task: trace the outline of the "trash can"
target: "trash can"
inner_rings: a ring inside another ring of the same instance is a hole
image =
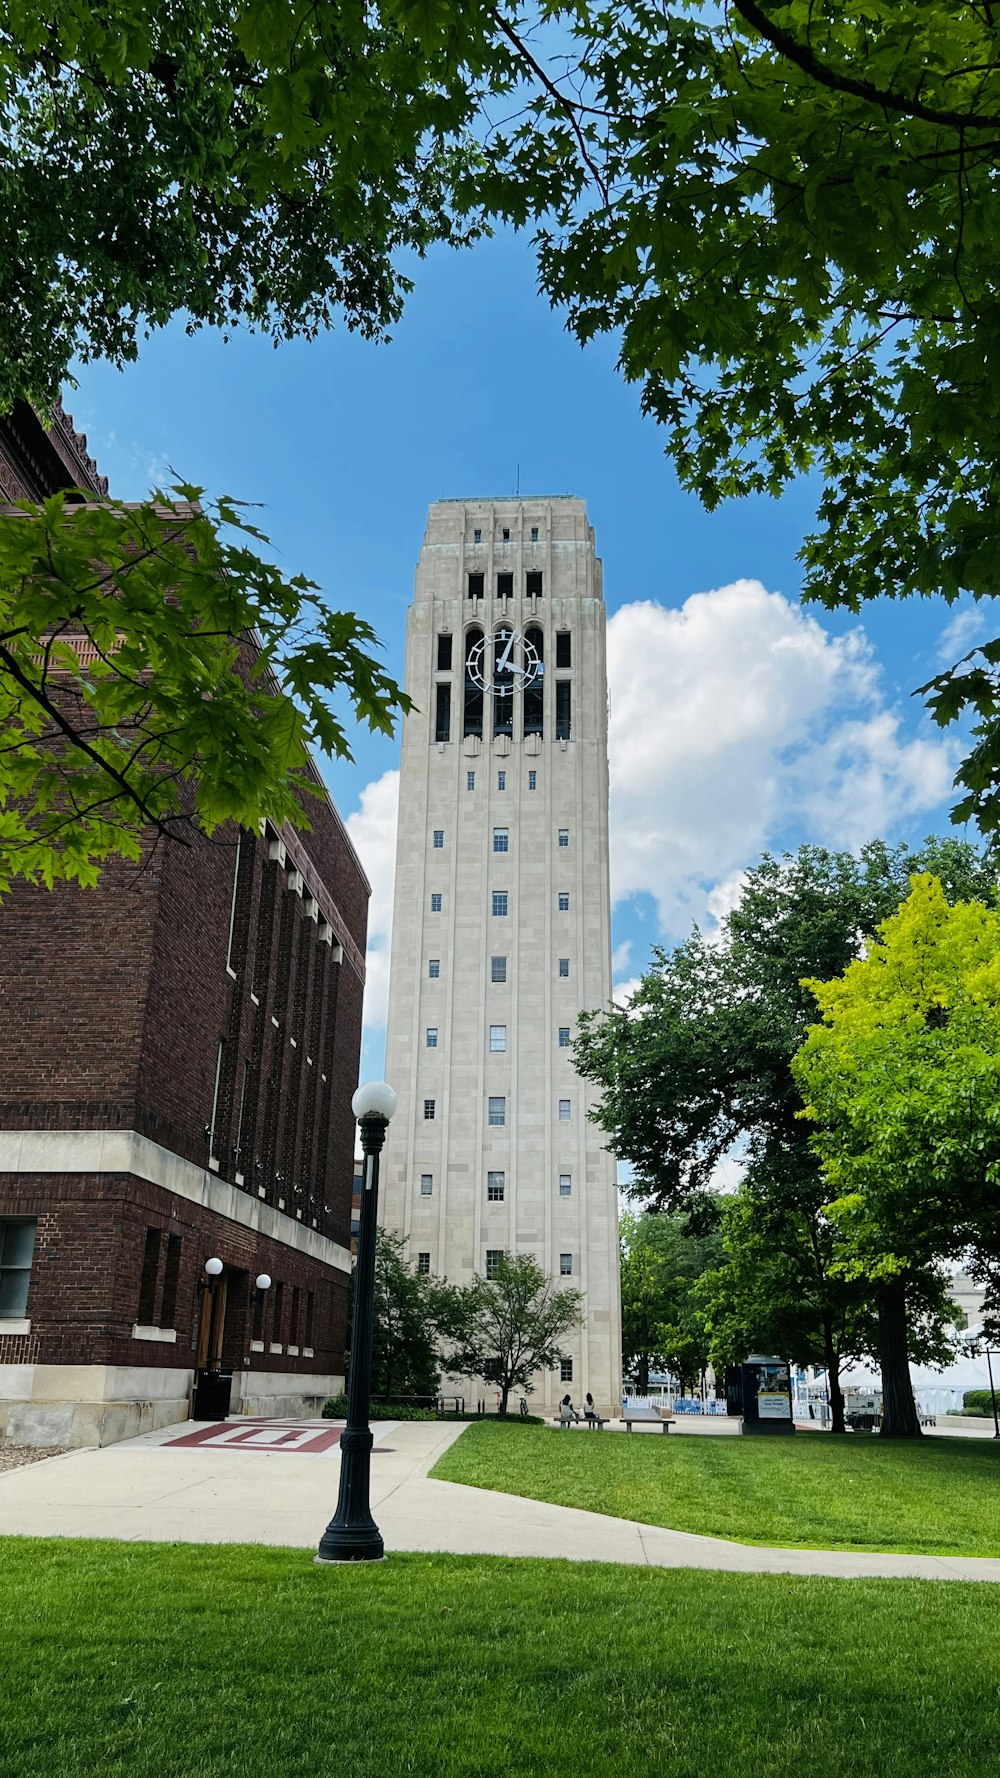
[[[230,1410],[233,1375],[232,1371],[210,1370],[196,1371],[192,1418],[196,1421],[222,1421],[226,1419]]]

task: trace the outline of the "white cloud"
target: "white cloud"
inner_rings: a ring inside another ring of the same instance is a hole
[[[629,968],[633,946],[631,941],[625,940],[615,948],[612,955],[612,970],[613,976],[620,976]]]
[[[612,990],[612,1000],[623,1010],[627,1010],[632,997],[641,986],[643,977],[635,977],[631,979],[615,983]]]
[[[806,840],[852,848],[934,807],[947,795],[954,767],[954,745],[938,738],[910,739],[882,700],[878,668],[862,631],[835,637],[790,601],[750,579],[691,597],[679,610],[644,601],[621,607],[608,624],[612,890],[615,903],[645,892],[656,900],[661,927],[672,939],[685,936],[693,920],[721,919],[738,890],[739,874],[763,848]]]
[[[347,818],[346,827],[372,887],[369,915],[364,1006],[364,1026],[368,1029],[384,1028],[387,1015],[390,943],[391,939],[399,782],[399,770],[392,770],[367,785],[361,794],[360,809]]]
[[[951,665],[961,658],[979,641],[984,637],[988,628],[986,614],[980,607],[964,606],[956,610],[943,628],[939,641],[938,650],[942,662]]]

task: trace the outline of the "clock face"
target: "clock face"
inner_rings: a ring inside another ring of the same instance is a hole
[[[475,644],[468,657],[468,676],[477,687],[502,694],[527,687],[542,675],[542,663],[535,647],[519,632],[507,625],[499,625],[491,637],[485,637]]]

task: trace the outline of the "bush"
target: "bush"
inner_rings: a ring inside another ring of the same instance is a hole
[[[395,1405],[376,1402],[371,1402],[369,1410],[369,1421],[432,1421],[438,1418],[434,1410],[406,1404]],[[342,1392],[336,1396],[328,1399],[322,1410],[322,1417],[336,1419],[345,1419],[347,1415],[347,1406],[348,1400],[346,1392]]]
[[[963,1397],[963,1406],[966,1413],[987,1417],[992,1417],[993,1408],[991,1394],[988,1389],[966,1391]]]

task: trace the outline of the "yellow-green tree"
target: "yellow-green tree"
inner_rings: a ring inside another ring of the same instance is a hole
[[[915,1270],[971,1249],[995,1255],[1000,1233],[1000,915],[975,901],[949,905],[940,882],[930,874],[913,877],[910,895],[843,975],[828,982],[809,981],[823,1020],[811,1027],[792,1065],[832,1197],[828,1212],[837,1225],[845,1274],[870,1278],[877,1287],[886,1431],[891,1437],[920,1435],[907,1372],[907,1285]]]

